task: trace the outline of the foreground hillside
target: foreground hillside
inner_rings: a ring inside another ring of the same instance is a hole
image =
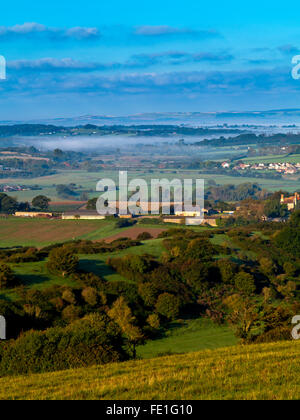
[[[283,342],[272,344],[245,346],[237,346],[229,348],[160,358],[144,361],[128,362],[97,367],[24,377],[0,378],[0,399],[137,399],[292,399],[300,399],[300,366],[299,362],[300,354],[300,342]]]

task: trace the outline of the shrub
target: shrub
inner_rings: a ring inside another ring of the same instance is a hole
[[[116,227],[119,228],[124,228],[134,226],[132,225],[136,224],[136,221],[129,219],[121,219],[116,222]]]
[[[0,289],[3,289],[15,287],[17,283],[16,279],[13,272],[10,267],[5,264],[0,264]]]
[[[51,273],[60,274],[64,277],[71,274],[76,272],[78,265],[79,260],[77,256],[75,255],[65,247],[56,248],[51,251],[49,255],[49,260],[47,264],[47,268]]]
[[[142,233],[138,235],[137,240],[142,241],[153,239],[153,236],[148,232],[142,232]]]
[[[90,314],[84,318],[75,322],[64,328],[52,328],[43,332],[33,331],[26,333],[16,340],[9,341],[0,347],[0,376],[47,372],[91,366],[91,365],[102,364],[127,360],[129,357],[124,348],[124,341],[121,335],[119,327],[104,314]]]

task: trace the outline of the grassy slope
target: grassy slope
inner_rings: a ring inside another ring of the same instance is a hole
[[[235,345],[237,342],[232,330],[227,326],[219,326],[213,323],[211,320],[201,318],[199,319],[175,321],[166,332],[164,337],[154,340],[148,341],[145,345],[138,348],[138,356],[142,358],[151,358],[166,354],[186,353],[208,349],[213,349]]]
[[[0,378],[0,399],[112,399],[116,400],[125,399],[141,400],[146,399],[270,399],[300,399],[299,375],[300,371],[299,359],[300,355],[300,342],[284,342],[262,345],[238,346],[210,351],[165,357],[142,361],[135,361],[117,364],[24,377]]]

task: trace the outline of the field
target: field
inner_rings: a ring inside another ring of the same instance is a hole
[[[300,161],[300,154],[296,154],[288,155],[290,154],[287,154],[283,155],[269,155],[263,156],[251,157],[243,159],[243,162],[248,163],[263,163],[267,164],[272,163],[299,163]]]
[[[210,399],[235,400],[239,399],[250,400],[278,400],[283,399],[296,400],[300,398],[300,385],[299,381],[300,367],[299,363],[300,351],[300,342],[283,342],[262,345],[242,346],[235,346],[224,349],[201,351],[203,352],[171,356],[142,361],[133,361],[124,363],[88,368],[22,377],[0,378],[0,400],[34,399],[47,400],[67,399],[156,400],[199,400]]]
[[[149,341],[145,345],[138,348],[138,356],[142,358],[150,358],[157,357],[161,355],[186,353],[208,349],[213,349],[230,346],[237,344],[237,340],[232,331],[228,326],[218,326],[208,319],[202,318],[201,319],[185,320],[179,320],[171,324],[166,333],[165,336],[158,339]]]
[[[0,218],[0,247],[27,246],[33,246],[40,247],[55,243],[64,242],[70,240],[81,239],[98,241],[110,237],[110,241],[122,237],[130,237],[134,239],[142,232],[149,232],[153,237],[157,237],[158,233],[164,230],[163,228],[157,228],[157,225],[152,226],[144,225],[140,227],[124,228],[117,228],[114,220],[71,220],[49,219],[35,219],[10,217],[8,218]]]
[[[18,184],[30,186],[38,185],[42,188],[37,191],[30,191],[12,192],[8,194],[14,197],[17,197],[19,201],[30,201],[37,195],[42,194],[49,197],[55,202],[57,207],[57,202],[64,202],[63,210],[74,208],[74,198],[71,199],[70,208],[66,208],[65,199],[57,196],[56,185],[75,183],[78,187],[77,191],[79,200],[81,192],[87,191],[90,198],[97,196],[96,187],[97,182],[103,178],[110,178],[116,181],[118,180],[118,171],[103,171],[95,173],[80,170],[76,171],[66,170],[53,175],[25,180],[22,178],[8,178],[0,180],[0,184]],[[145,179],[150,186],[150,178],[166,178],[171,180],[175,178],[181,179],[188,178],[194,179],[198,178],[207,180],[212,179],[221,185],[228,184],[236,185],[247,182],[258,183],[264,188],[273,191],[280,189],[284,189],[288,191],[294,191],[299,187],[299,182],[291,179],[274,180],[270,179],[241,177],[235,177],[217,174],[201,174],[196,170],[180,170],[176,171],[164,170],[160,170],[152,173],[140,171],[128,171],[128,179],[139,178]]]

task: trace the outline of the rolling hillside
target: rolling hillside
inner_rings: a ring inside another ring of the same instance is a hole
[[[300,352],[300,342],[283,342],[262,345],[238,346],[210,351],[158,358],[142,361],[134,361],[97,367],[23,377],[0,378],[0,399],[111,399],[115,400],[126,399],[223,399],[300,399],[300,366],[299,362]]]

